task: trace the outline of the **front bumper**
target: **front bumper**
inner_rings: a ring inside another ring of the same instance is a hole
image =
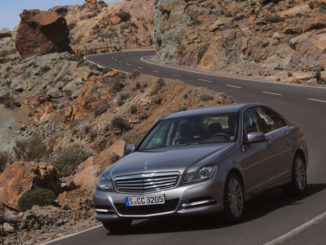
[[[149,206],[138,207],[133,209],[127,208],[125,205],[125,198],[129,196],[140,196],[143,194],[135,193],[127,193],[109,192],[97,190],[94,191],[94,203],[97,211],[96,215],[96,219],[103,222],[122,218],[143,219],[161,216],[172,215],[180,215],[203,214],[217,212],[223,210],[223,188],[224,190],[223,182],[218,180],[216,177],[211,180],[195,184],[176,187],[175,188],[153,193],[144,193],[144,195],[151,194],[165,194],[166,204],[162,205],[155,205],[155,207]]]

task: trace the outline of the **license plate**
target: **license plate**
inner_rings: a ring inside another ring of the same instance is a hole
[[[165,202],[165,196],[163,195],[147,195],[143,196],[139,196],[127,197],[126,196],[125,203],[127,207],[134,206],[142,206],[153,205],[157,205],[164,204]]]

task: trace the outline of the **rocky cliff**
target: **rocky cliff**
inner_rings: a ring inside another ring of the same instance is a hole
[[[265,76],[284,81],[298,81],[296,75],[301,75],[302,81],[314,83],[322,82],[320,77],[315,77],[316,72],[323,71],[326,65],[326,5],[325,1],[278,0],[274,1],[262,0],[239,1],[231,0],[220,1],[210,0],[204,1],[194,0],[190,1],[178,0],[159,0],[155,17],[155,43],[157,51],[157,59],[166,63],[182,65],[209,71],[229,71],[233,73],[242,74],[251,76],[256,75]]]
[[[105,4],[104,2],[94,3],[94,1],[87,1],[85,6],[80,6],[76,5],[51,9],[62,14],[67,20],[68,26],[70,30],[70,35],[71,45],[74,49],[83,48],[94,48],[104,46],[111,47],[111,50],[116,50],[138,48],[151,48],[153,43],[154,29],[154,25],[153,21],[155,10],[155,4],[156,0],[121,0],[121,1]]]

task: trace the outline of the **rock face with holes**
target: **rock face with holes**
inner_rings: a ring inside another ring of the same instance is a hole
[[[16,48],[22,58],[27,58],[36,55],[40,55],[49,53],[55,51],[64,51],[69,49],[69,31],[66,22],[65,18],[61,16],[55,12],[50,11],[30,10],[24,10],[20,15],[21,21],[17,31],[15,43]]]
[[[160,0],[157,6],[154,20],[155,24],[155,42],[157,53],[157,59],[165,63],[183,65],[208,71],[218,71],[222,70],[252,76],[272,76],[276,74],[288,74],[288,70],[298,72],[314,72],[325,69],[326,65],[325,50],[326,14],[326,4],[322,1],[315,1],[307,2],[302,0],[294,1],[287,0],[279,1],[270,1],[266,0],[256,1],[237,1],[233,0],[219,1],[210,0],[206,1]],[[293,77],[283,77],[290,81]],[[316,6],[311,2],[317,2]]]

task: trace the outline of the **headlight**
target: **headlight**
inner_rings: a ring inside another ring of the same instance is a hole
[[[113,191],[113,189],[112,182],[103,176],[100,176],[97,183],[97,189],[105,191]]]
[[[217,170],[217,166],[216,165],[214,166],[208,166],[202,167],[192,172],[186,174],[186,175],[183,181],[184,184],[187,184],[195,182],[199,182],[207,180],[213,177]]]

